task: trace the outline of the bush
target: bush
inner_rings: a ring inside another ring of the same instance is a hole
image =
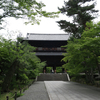
[[[30,80],[29,79],[26,75],[27,74],[21,74],[19,78],[20,82],[25,83],[26,83]]]
[[[47,73],[51,73],[51,69],[53,68],[50,67],[46,67],[46,71]]]
[[[56,72],[58,73],[62,73],[62,67],[56,67]]]
[[[17,93],[16,96],[17,97],[23,96],[25,94],[21,93]]]

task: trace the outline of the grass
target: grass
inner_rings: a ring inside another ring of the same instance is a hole
[[[15,92],[17,92],[17,97],[25,95],[22,93],[23,91],[24,90],[28,89],[28,85],[31,83],[32,83],[33,80],[28,80],[30,81],[26,84],[21,84],[20,87],[22,89],[21,95],[19,89],[16,88],[12,90],[9,92],[8,92],[1,94],[0,92],[0,100],[6,100],[6,97],[9,96],[9,100],[14,100]],[[23,88],[24,88],[25,89],[23,89]]]
[[[14,98],[12,96],[15,95],[12,93],[11,92],[7,92],[7,93],[0,94],[0,100],[6,100],[6,97],[9,96],[9,98],[10,100],[14,100]],[[12,97],[12,98],[11,98]]]
[[[19,91],[18,90],[13,90],[13,91],[1,94],[0,96],[0,100],[6,100],[7,96],[9,97],[9,100],[14,100],[15,95],[15,91]],[[20,92],[18,92],[16,96],[19,97],[24,95],[22,92],[20,95]]]

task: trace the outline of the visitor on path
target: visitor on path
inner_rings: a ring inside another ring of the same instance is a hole
[[[54,72],[56,73],[56,69]]]
[[[51,72],[54,73],[54,70],[52,68]]]
[[[46,70],[44,68],[44,73],[46,73]]]

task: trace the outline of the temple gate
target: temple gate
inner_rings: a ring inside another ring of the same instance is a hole
[[[67,34],[41,34],[31,33],[27,33],[27,37],[23,40],[28,41],[29,44],[35,47],[37,47],[36,51],[34,52],[36,52],[36,56],[38,56],[41,60],[42,61],[46,61],[47,64],[43,70],[45,73],[46,71],[46,67],[52,66],[54,71],[55,73],[56,71],[56,67],[61,66],[65,63],[60,61],[62,60],[61,59],[65,56],[63,56],[63,53],[65,53],[65,48],[60,46],[68,45],[67,44],[67,41],[69,37],[69,35]],[[64,71],[64,69],[61,70]]]

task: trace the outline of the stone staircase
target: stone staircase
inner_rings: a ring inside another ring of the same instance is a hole
[[[44,73],[46,74],[41,73],[40,76],[37,77],[37,81],[68,81],[68,78],[66,73]]]

